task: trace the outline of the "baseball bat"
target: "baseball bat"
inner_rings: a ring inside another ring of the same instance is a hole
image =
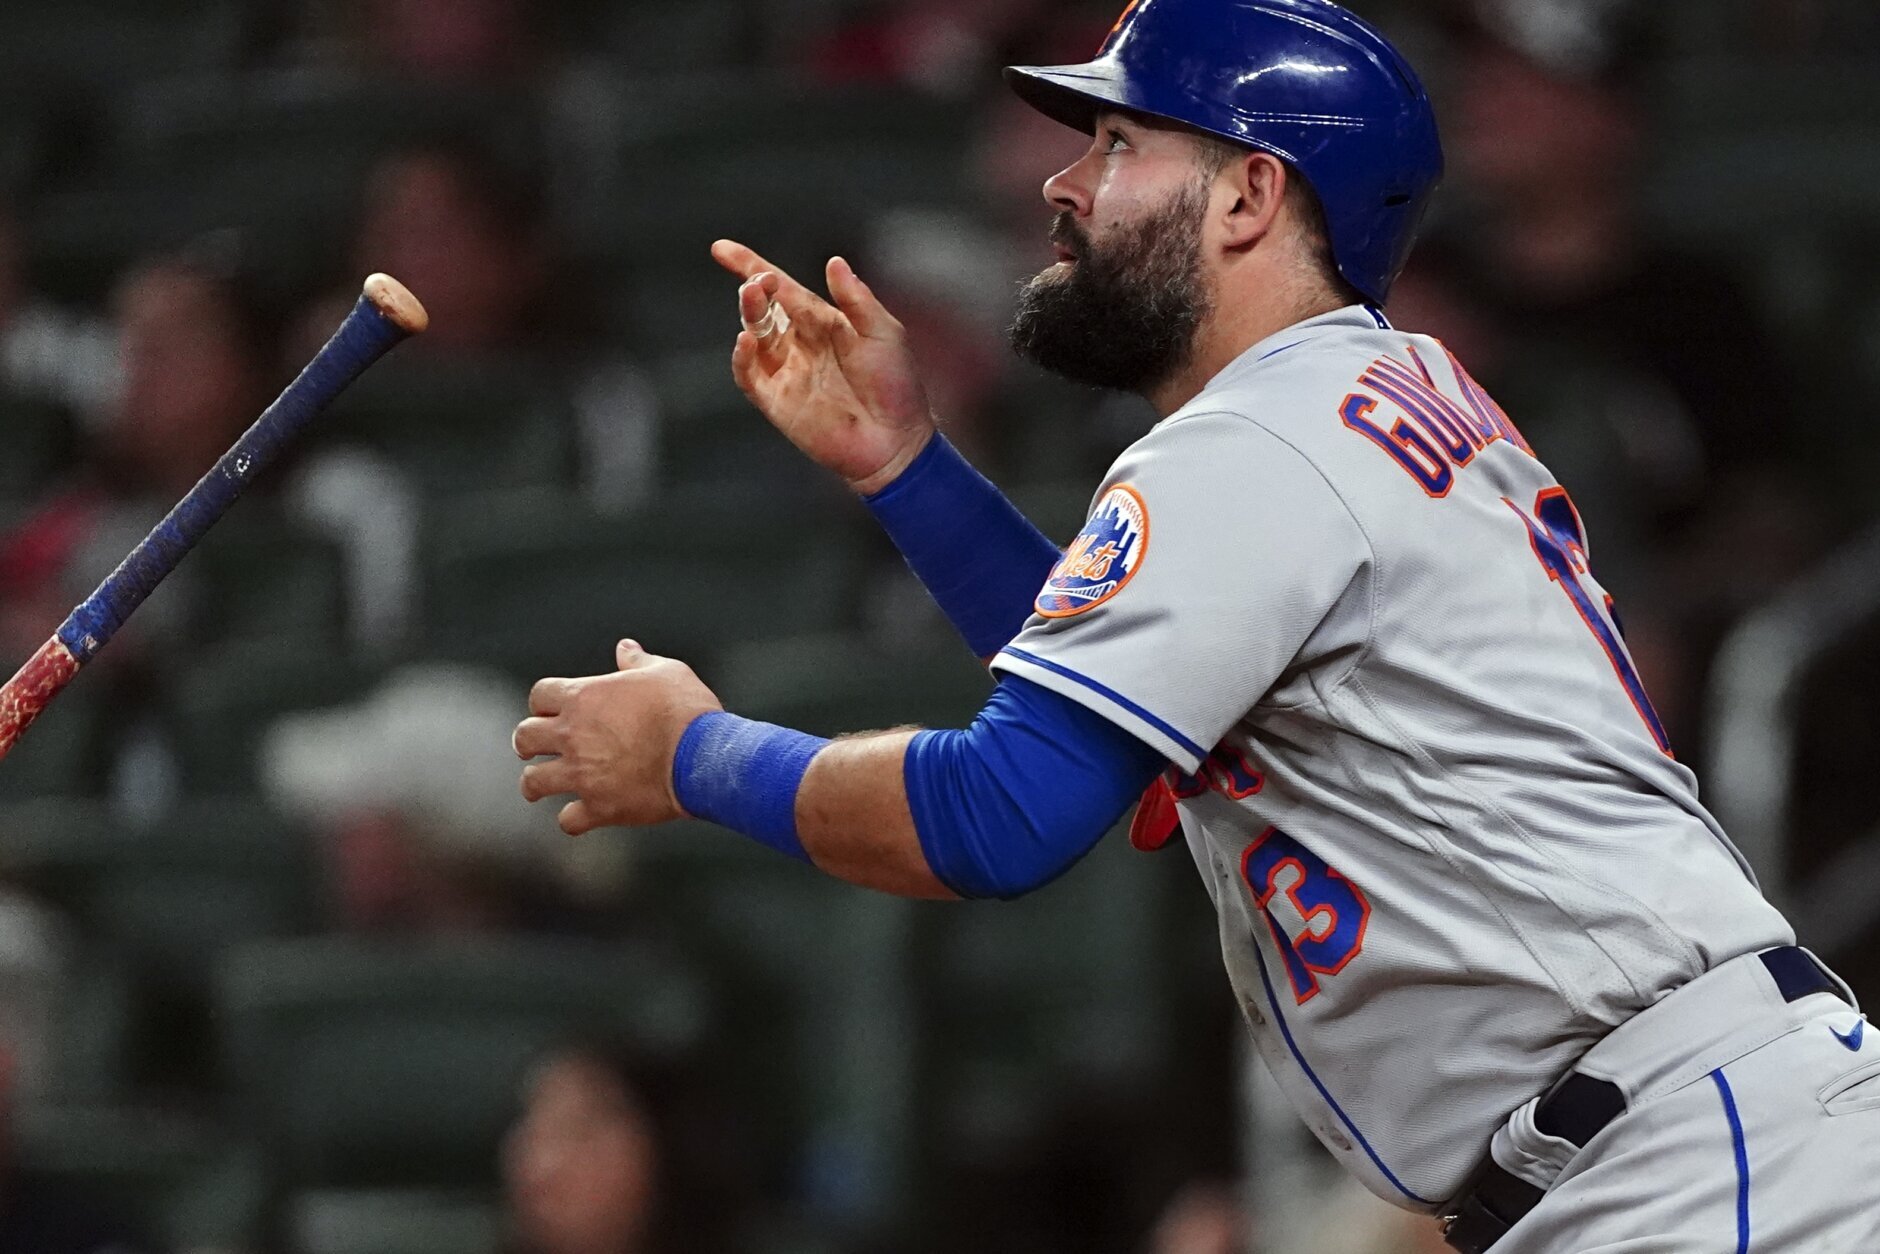
[[[0,691],[0,759],[4,758],[56,695],[103,648],[134,611],[179,564],[257,475],[359,375],[398,343],[428,327],[428,315],[418,300],[398,281],[381,273],[366,279],[362,296],[339,328],[291,384],[109,576]]]

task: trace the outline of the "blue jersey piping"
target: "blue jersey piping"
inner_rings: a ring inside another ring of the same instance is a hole
[[[1208,753],[1170,724],[1138,704],[1112,689],[1071,669],[1008,645],[1002,652],[1074,681],[1109,700],[1152,726],[1191,753],[1199,760],[1206,760]]]
[[[1426,1206],[1433,1206],[1437,1204],[1410,1191],[1387,1166],[1368,1140],[1333,1097],[1304,1057],[1279,1006],[1264,960],[1256,943],[1254,953],[1273,1018],[1298,1065],[1339,1120],[1390,1184],[1410,1200]]]

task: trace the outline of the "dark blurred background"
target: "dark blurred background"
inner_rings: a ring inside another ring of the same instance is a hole
[[[375,269],[397,274],[430,306],[434,329],[373,371],[244,502],[0,768],[0,1249],[9,1254],[186,1251],[267,1254],[1019,1254],[1400,1254],[1432,1247],[1432,1227],[1348,1196],[1245,1065],[1207,901],[1183,855],[1140,856],[1113,838],[1061,883],[1023,903],[935,906],[870,897],[704,826],[567,840],[517,798],[507,738],[534,677],[604,671],[622,634],[692,662],[732,709],[820,732],[970,719],[989,684],[856,505],[773,435],[729,380],[735,289],[705,249],[731,234],[807,278],[841,251],[908,323],[948,431],[1059,539],[1074,532],[1097,476],[1150,421],[1142,405],[1060,385],[1015,362],[1001,342],[1015,282],[1049,261],[1039,184],[1082,145],[1002,92],[999,64],[1085,60],[1114,19],[1113,3],[1026,0],[11,0],[0,11],[0,670],[24,658],[307,359]],[[1391,314],[1446,341],[1496,393],[1576,498],[1673,741],[1803,937],[1871,996],[1880,993],[1880,805],[1870,785],[1880,729],[1880,460],[1870,401],[1880,376],[1880,9],[1866,0],[1357,0],[1424,68],[1443,115],[1452,176]]]

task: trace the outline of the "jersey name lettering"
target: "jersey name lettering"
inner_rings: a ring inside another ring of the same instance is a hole
[[[1350,393],[1341,404],[1340,417],[1345,426],[1365,436],[1389,455],[1433,498],[1445,497],[1453,486],[1455,470],[1467,467],[1479,451],[1502,439],[1532,456],[1532,450],[1506,415],[1450,354],[1448,358],[1463,394],[1459,402],[1440,392],[1434,377],[1414,347],[1408,347],[1408,364],[1389,354],[1378,357],[1357,380],[1360,390]],[[1379,424],[1394,412],[1402,415],[1387,427]]]

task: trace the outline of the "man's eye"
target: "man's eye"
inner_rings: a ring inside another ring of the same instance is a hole
[[[1109,142],[1106,148],[1106,152],[1114,152],[1127,146],[1127,142],[1122,134],[1113,130],[1105,132]]]

